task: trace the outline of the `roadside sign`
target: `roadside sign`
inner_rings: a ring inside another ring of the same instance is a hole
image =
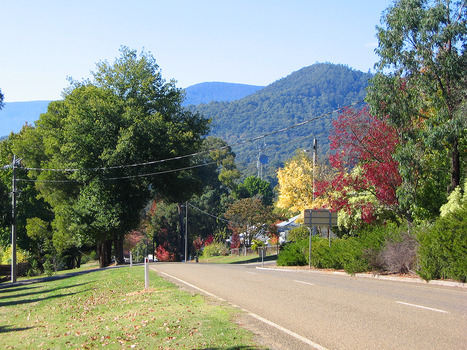
[[[319,210],[305,209],[304,214],[304,224],[312,226],[337,226],[337,212],[331,212],[330,210],[320,209]]]

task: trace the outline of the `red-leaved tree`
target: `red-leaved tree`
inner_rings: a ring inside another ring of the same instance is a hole
[[[330,162],[336,173],[331,181],[318,181],[316,185],[316,195],[321,196],[329,196],[329,205],[334,210],[346,209],[349,213],[354,205],[358,205],[361,211],[363,221],[368,222],[374,221],[375,203],[364,199],[360,201],[348,201],[353,196],[358,196],[363,193],[372,193],[378,202],[378,206],[388,209],[395,209],[398,204],[396,191],[401,182],[398,162],[394,160],[392,156],[398,144],[398,136],[395,128],[389,125],[385,119],[379,119],[371,115],[366,107],[360,110],[346,109],[333,123],[334,129],[330,135],[331,149],[336,152],[330,156]],[[353,171],[357,165],[361,171]],[[329,195],[332,193],[339,195]]]

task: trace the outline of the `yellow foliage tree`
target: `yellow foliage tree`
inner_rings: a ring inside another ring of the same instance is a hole
[[[297,154],[285,164],[284,168],[279,168],[277,173],[278,181],[278,199],[276,206],[293,214],[297,214],[305,209],[322,208],[326,206],[326,201],[322,198],[318,198],[313,202],[313,161],[304,151],[297,151]],[[323,164],[318,162],[315,165],[315,180],[322,180],[330,174],[329,168]]]

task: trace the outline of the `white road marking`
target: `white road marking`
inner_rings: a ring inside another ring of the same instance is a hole
[[[268,320],[256,314],[234,304],[230,303],[224,299],[191,284],[185,281],[166,273],[156,270],[157,272],[186,285],[203,293],[224,302],[228,302],[231,305],[245,312],[252,317],[279,330],[313,347],[318,350],[328,350],[328,349],[300,335],[271,321]]]
[[[396,301],[397,303],[409,306],[420,308],[432,311],[443,313],[449,313],[446,311],[442,310],[428,307],[414,304],[406,303],[407,302]]]
[[[312,283],[306,282],[298,280],[294,280],[294,282],[295,282],[308,285],[314,286],[316,284]]]
[[[250,274],[257,275],[257,273],[248,271],[246,273]]]

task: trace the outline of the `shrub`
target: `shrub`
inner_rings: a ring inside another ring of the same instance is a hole
[[[453,279],[465,282],[467,278],[467,204],[464,204],[461,209],[452,212],[438,219],[433,226],[422,228],[418,234],[418,238],[420,245],[418,250],[419,262],[419,275],[426,280],[442,278]]]
[[[264,241],[256,239],[255,238],[252,242],[251,249],[255,251],[259,250],[257,249],[266,245]]]
[[[204,257],[223,256],[225,256],[229,254],[229,250],[228,249],[224,244],[218,242],[214,242],[204,247],[203,254]]]
[[[307,264],[307,261],[305,257],[305,252],[308,248],[308,240],[300,240],[302,241],[288,243],[284,245],[279,254],[277,260],[277,266],[302,266]]]
[[[301,226],[291,230],[288,235],[288,240],[294,242],[298,242],[302,240],[307,239],[309,236],[309,229],[305,226]]]
[[[384,271],[387,271],[393,273],[407,273],[415,269],[417,247],[418,243],[414,236],[406,233],[401,236],[400,239],[394,240],[387,240],[383,248],[379,254],[379,258],[378,261]]]
[[[327,239],[323,238],[318,238],[312,241],[312,265],[321,268],[343,269],[350,274],[369,270],[369,265],[367,260],[364,255],[364,247],[361,241],[355,237],[348,237],[350,238],[333,239],[330,247]]]
[[[11,245],[10,245],[6,248],[4,248],[0,247],[0,264],[4,264],[6,265],[11,264],[11,260],[12,254],[11,250]],[[27,251],[17,247],[16,254],[17,263],[27,262],[28,261],[30,257],[30,253]]]
[[[165,262],[171,262],[176,261],[175,254],[166,249],[161,245],[158,245],[156,251],[156,256],[158,260],[158,261]]]

